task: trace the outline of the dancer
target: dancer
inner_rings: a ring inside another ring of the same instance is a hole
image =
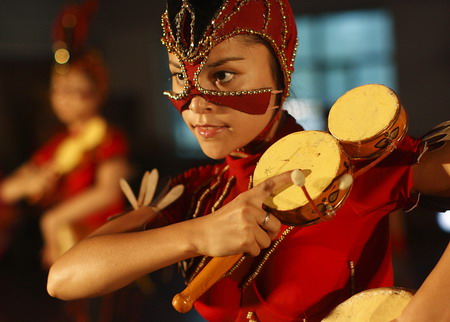
[[[257,1],[210,1],[207,7],[202,1],[168,1],[167,11],[163,15],[163,43],[167,47],[172,78],[172,90],[166,93],[198,141],[204,153],[213,160],[225,159],[222,163],[191,169],[173,179],[171,185],[183,184],[184,194],[166,209],[158,211],[151,207],[141,207],[110,222],[79,243],[56,262],[49,271],[48,290],[51,295],[65,300],[102,295],[115,290],[150,272],[178,262],[187,282],[191,282],[212,257],[246,254],[230,271],[195,302],[195,308],[208,321],[258,320],[265,321],[319,321],[336,305],[360,290],[393,284],[387,215],[395,210],[409,207],[421,193],[448,196],[450,191],[449,144],[436,151],[426,150],[417,164],[422,151],[421,140],[406,136],[392,153],[375,166],[357,178],[347,199],[333,220],[305,227],[284,225],[262,207],[264,200],[282,187],[293,183],[289,172],[274,176],[255,186],[252,181],[255,167],[262,154],[275,142],[291,133],[301,131],[301,127],[283,110],[282,105],[288,95],[297,41],[295,22],[289,3],[281,0]]]

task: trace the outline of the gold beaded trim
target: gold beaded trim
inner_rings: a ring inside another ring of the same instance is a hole
[[[170,53],[174,53],[180,61],[193,63],[202,58],[206,61],[208,54],[213,47],[224,40],[239,34],[244,34],[257,35],[268,41],[274,49],[280,61],[281,68],[284,70],[286,90],[286,97],[289,96],[291,77],[298,44],[298,39],[297,37],[292,59],[288,62],[283,50],[286,48],[286,39],[288,32],[284,5],[280,0],[276,0],[280,8],[283,21],[282,41],[279,48],[274,39],[273,39],[266,33],[256,31],[249,29],[245,29],[237,28],[232,32],[221,37],[214,37],[217,33],[225,24],[229,22],[234,15],[240,11],[242,7],[249,3],[249,0],[243,0],[237,4],[230,14],[222,19],[216,26],[216,21],[220,18],[228,4],[228,1],[224,1],[224,3],[214,18],[210,22],[196,48],[194,48],[192,38],[188,52],[181,44],[179,38],[182,28],[181,23],[182,19],[176,20],[177,36],[177,40],[174,39],[168,17],[167,9],[162,16],[162,22],[163,34],[161,41],[167,48]],[[206,94],[223,96],[228,95],[232,95],[255,94],[269,91],[269,89],[261,89],[246,91],[239,91],[233,92],[205,90],[199,86],[197,81],[194,82],[199,91]],[[164,94],[175,100],[179,100],[186,96],[190,87],[184,71],[183,74],[186,82],[182,93],[175,93],[171,91],[165,91]],[[193,24],[196,16],[191,13],[189,4],[184,5],[188,1],[183,1],[183,7],[177,15],[182,16],[186,11],[191,14],[191,39],[193,36]],[[271,2],[265,1],[267,15],[264,15],[264,25],[263,30],[266,31],[271,17]],[[201,71],[197,71],[197,75]]]
[[[182,30],[181,25],[184,19],[186,14],[189,14],[191,18],[190,29],[190,41],[189,48],[187,48],[187,55],[191,55],[195,50],[194,33],[195,17],[195,13],[192,9],[187,0],[183,0],[181,10],[176,14],[175,20],[177,27],[175,43],[178,48],[183,48],[183,51],[186,51],[186,48],[182,45],[180,41],[182,38]]]
[[[295,227],[296,226],[288,226],[283,232],[279,239],[276,240],[266,252],[262,260],[260,261],[255,270],[242,284],[243,289],[250,285],[253,280],[258,276],[261,270],[268,260],[273,253],[279,245],[286,237]]]
[[[227,182],[223,192],[221,195],[214,204],[211,209],[211,213],[215,212],[221,205],[223,201],[229,193],[231,189],[231,185],[234,184],[234,183],[236,179],[234,176],[231,176]]]
[[[190,90],[190,87],[186,70],[184,64],[182,64],[179,57],[177,55],[178,61],[179,59],[180,64],[179,66],[184,79],[183,90],[179,93],[178,93],[171,91],[164,91],[163,94],[164,95],[168,96],[173,99],[178,100],[182,99],[183,97],[187,96]]]
[[[355,266],[353,261],[350,261],[348,262],[350,274],[350,294],[353,295],[355,294]]]
[[[288,226],[283,232],[279,239],[275,241],[267,251],[263,258],[257,266],[255,270],[246,280],[242,282],[242,288],[246,288],[259,274],[262,268],[268,260],[272,254],[279,245],[292,230],[296,226]],[[223,277],[230,277],[233,273],[242,263],[248,256],[244,254],[239,260]],[[253,184],[253,176],[250,176],[249,181],[249,190]]]
[[[192,218],[198,217],[201,206],[206,197],[213,191],[217,188],[222,181],[223,175],[229,168],[228,164],[227,166],[222,169],[218,176],[218,180],[209,188],[205,190],[197,202],[197,206]],[[217,200],[211,208],[212,213],[218,209],[221,205],[223,201],[229,193],[236,179],[233,175],[228,180],[225,186],[223,191]],[[186,283],[190,283],[193,279],[200,271],[206,264],[207,259],[211,257],[207,256],[203,256],[200,260],[191,276],[186,280]],[[194,264],[194,257],[188,261],[187,265],[185,260],[183,266],[185,270]]]

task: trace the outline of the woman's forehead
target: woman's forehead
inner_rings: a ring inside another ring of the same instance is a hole
[[[62,74],[54,73],[52,79],[52,83],[55,84],[68,86],[81,87],[86,87],[91,86],[93,85],[91,81],[89,79],[86,74],[81,71],[75,69],[71,70],[70,70],[66,73]]]
[[[204,58],[208,65],[219,60],[231,60],[235,61],[253,58],[255,54],[265,56],[269,54],[269,49],[261,43],[249,40],[248,36],[238,35],[224,40],[211,49],[208,55]],[[181,61],[176,54],[168,52],[169,64],[179,68]]]

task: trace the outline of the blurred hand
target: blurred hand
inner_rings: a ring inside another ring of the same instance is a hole
[[[26,184],[26,194],[32,201],[36,201],[43,197],[47,193],[51,191],[54,188],[59,177],[58,173],[55,171],[51,165],[47,165],[40,167],[30,167],[27,171],[26,176],[27,180],[23,183]]]

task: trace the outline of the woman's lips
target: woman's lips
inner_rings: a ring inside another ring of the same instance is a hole
[[[199,136],[203,137],[204,138],[211,138],[217,135],[226,129],[226,126],[222,126],[205,124],[203,125],[195,125],[195,130]]]

